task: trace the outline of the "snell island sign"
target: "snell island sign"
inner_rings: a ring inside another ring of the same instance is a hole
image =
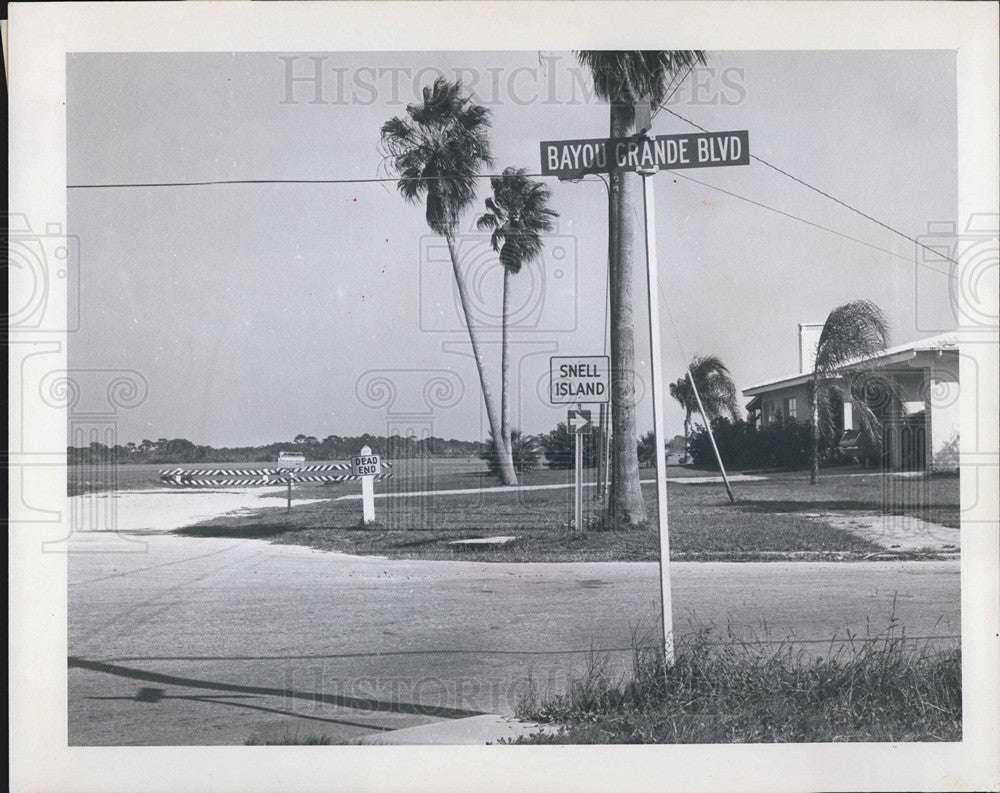
[[[595,403],[605,403],[610,401],[611,390],[610,359],[606,356],[551,356],[550,361],[550,400],[552,404]]]
[[[542,174],[573,178],[587,174],[644,169],[678,169],[749,164],[748,131],[739,131],[670,135],[647,138],[641,137],[541,142],[541,156]]]

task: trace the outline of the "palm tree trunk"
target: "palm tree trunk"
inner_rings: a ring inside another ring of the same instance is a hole
[[[810,478],[810,484],[813,485],[817,484],[819,471],[819,408],[818,379],[814,374],[812,387],[811,408],[811,435],[810,439],[811,445],[810,457],[811,461]]]
[[[684,423],[685,445],[685,450],[684,459],[685,463],[691,462],[690,457],[690,451],[692,438],[691,415],[691,411],[690,407],[686,407],[686,411]]]
[[[494,442],[495,453],[500,464],[501,480],[504,485],[517,485],[517,480],[513,465],[512,457],[505,444],[497,418],[492,389],[486,374],[477,332],[469,314],[469,305],[467,285],[459,263],[453,236],[446,232],[445,236],[453,266],[453,269],[480,381],[488,418]]]
[[[614,381],[612,392],[612,484],[609,502],[609,515],[613,526],[634,528],[648,520],[640,486],[635,411],[635,357],[633,303],[633,283],[635,228],[634,188],[638,175],[612,172],[610,176],[609,203],[610,332],[612,366]],[[628,136],[629,128],[628,115],[623,105],[612,103],[610,133],[612,138]]]
[[[508,328],[509,308],[509,289],[511,273],[507,267],[503,267],[502,327],[501,370],[502,374],[501,391],[501,431],[504,443],[508,453],[512,458],[512,443],[510,421],[509,417],[510,403],[509,346]]]

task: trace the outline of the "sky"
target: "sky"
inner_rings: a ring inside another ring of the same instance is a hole
[[[119,415],[120,442],[179,437],[214,446],[250,445],[313,436],[418,432],[468,440],[484,438],[486,424],[478,381],[445,250],[425,224],[423,207],[405,203],[392,182],[73,188],[68,191],[69,233],[78,237],[81,257],[80,328],[68,338],[71,368],[136,369],[150,386],[144,403]],[[538,173],[540,141],[605,137],[609,114],[571,53],[526,51],[390,53],[83,53],[67,56],[68,184],[113,185],[229,180],[368,179],[387,176],[378,131],[439,74],[463,80],[491,112],[495,173],[512,164]],[[822,322],[833,308],[852,299],[872,299],[890,316],[893,345],[953,329],[952,282],[941,265],[919,266],[916,244],[762,164],[661,173],[654,176],[664,378],[678,379],[692,355],[718,354],[740,388],[798,372],[798,322]],[[680,85],[667,107],[710,131],[748,130],[751,153],[913,238],[957,216],[955,57],[953,51],[715,52]],[[546,404],[549,355],[602,355],[606,350],[607,194],[598,177],[575,184],[548,179],[559,228],[546,238],[543,259],[512,280],[513,423],[528,433],[546,432],[565,417],[565,408]],[[493,389],[499,391],[500,264],[473,224],[490,189],[483,178],[476,203],[463,219],[462,252]],[[639,379],[650,379],[644,260],[639,247],[634,292]],[[654,117],[652,134],[691,132],[693,127],[663,110]],[[664,395],[666,431],[681,432],[684,411]],[[648,388],[640,382],[639,430],[653,427]]]

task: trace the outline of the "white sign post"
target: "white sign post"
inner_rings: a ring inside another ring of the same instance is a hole
[[[375,522],[374,493],[374,476],[381,474],[381,460],[379,455],[372,454],[370,446],[364,446],[360,451],[360,455],[353,458],[352,463],[352,474],[361,477],[363,510],[362,523],[368,525]]]
[[[663,621],[664,661],[669,667],[674,661],[674,643],[673,638],[669,538],[667,504],[665,448],[662,405],[660,401],[664,395],[662,371],[658,291],[658,279],[655,228],[655,209],[653,187],[653,177],[657,171],[656,167],[647,169],[639,169],[638,173],[642,176],[645,216],[647,275],[651,367],[652,371],[652,397],[656,469],[657,503],[660,549],[661,593]]]
[[[645,216],[650,344],[651,348],[652,392],[657,478],[657,501],[660,538],[661,592],[663,602],[664,658],[668,666],[673,663],[674,657],[669,569],[669,553],[664,432],[661,400],[664,395],[661,369],[657,263],[656,258],[653,176],[660,169],[700,168],[750,164],[748,131],[708,132],[653,137],[647,135],[653,115],[647,98],[636,104],[637,136],[625,138],[553,141],[541,142],[541,174],[577,180],[587,173],[635,172],[642,176]],[[557,386],[553,379],[552,400],[561,397],[567,402],[605,401],[586,398],[586,386],[574,400],[571,396],[574,384]]]
[[[590,433],[592,429],[591,411],[579,409],[568,411],[567,426],[574,435],[575,453],[575,483],[574,506],[574,526],[576,531],[582,531],[583,510],[582,505],[583,500],[582,494],[583,449],[581,441],[581,435]]]

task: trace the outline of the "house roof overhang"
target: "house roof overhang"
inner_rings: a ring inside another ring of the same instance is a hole
[[[862,366],[866,369],[886,369],[900,364],[913,363],[920,353],[934,352],[941,353],[949,351],[957,354],[958,348],[957,333],[947,333],[937,336],[888,349],[875,356],[850,363],[840,368],[841,372],[847,373]],[[812,378],[812,372],[765,382],[741,390],[744,396],[753,397],[775,391],[807,384]]]

